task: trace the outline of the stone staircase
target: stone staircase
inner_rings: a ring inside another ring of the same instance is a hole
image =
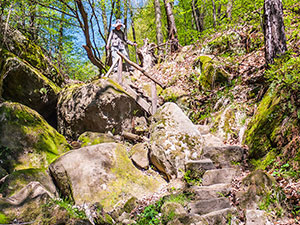
[[[203,159],[195,161],[188,161],[186,164],[186,171],[188,170],[192,171],[192,174],[203,174],[202,179],[202,186],[193,186],[189,188],[189,192],[193,194],[193,200],[187,205],[189,215],[193,217],[195,222],[192,224],[199,225],[228,224],[228,221],[231,221],[233,215],[237,210],[231,206],[229,196],[232,189],[231,181],[240,173],[240,168],[237,164],[243,161],[244,155],[244,149],[238,146],[230,146],[220,145],[221,140],[217,140],[217,137],[213,136],[213,141],[209,143],[217,142],[217,147],[211,146],[204,147],[203,152]]]

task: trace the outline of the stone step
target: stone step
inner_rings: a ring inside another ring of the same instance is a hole
[[[193,197],[194,200],[206,200],[214,198],[225,197],[227,197],[230,193],[232,189],[231,184],[227,183],[229,184],[218,184],[207,186],[193,186],[187,190],[189,191],[187,192],[194,194]]]
[[[227,209],[223,209],[216,211],[211,212],[207,214],[201,216],[197,218],[197,222],[193,224],[198,225],[215,225],[219,224],[222,225],[229,224],[230,221],[233,222],[232,219],[232,215],[236,213],[236,209],[234,208],[225,208]],[[233,224],[232,222],[231,224]],[[236,224],[235,222],[234,224]]]
[[[203,139],[204,139],[204,143],[206,147],[224,147],[224,145],[223,141],[219,138],[209,133],[208,134],[202,135]]]
[[[216,169],[213,163],[210,159],[204,159],[200,160],[190,160],[185,163],[185,172],[190,171],[190,175],[188,175],[192,178],[202,178],[203,174],[208,170]]]
[[[242,162],[244,160],[245,156],[245,149],[239,146],[222,146],[224,147],[216,146],[213,147],[209,146],[205,146],[203,149],[203,157],[211,159],[217,168],[225,168],[232,167],[237,164]]]
[[[215,198],[206,200],[192,201],[192,202],[188,204],[189,213],[192,214],[196,214],[201,215],[206,214],[211,212],[220,210],[228,208],[230,208],[230,201],[228,198],[222,197],[220,198]]]
[[[231,183],[233,179],[237,174],[238,173],[238,169],[234,168],[226,168],[222,169],[208,170],[204,173],[203,177],[203,181],[202,182],[203,186],[207,186],[215,184],[227,183]]]

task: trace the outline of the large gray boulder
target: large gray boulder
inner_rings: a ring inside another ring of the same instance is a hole
[[[151,145],[150,158],[151,162],[157,167],[157,169],[166,175],[167,179],[171,179],[173,177],[180,177],[184,168],[185,161],[200,159],[202,151],[203,140],[198,129],[175,103],[167,103],[162,106],[152,118],[152,122],[150,128],[151,137],[150,144]]]
[[[71,151],[62,156],[50,165],[49,169],[61,194],[64,198],[68,198],[74,200],[76,204],[81,204],[85,202],[92,203],[98,202],[103,205],[105,211],[109,211],[120,204],[125,202],[132,197],[140,198],[144,196],[150,195],[157,191],[165,181],[159,177],[147,176],[133,165],[127,154],[125,147],[123,145],[115,143],[104,143],[102,144],[94,145]]]
[[[21,103],[35,110],[41,114],[47,121],[53,121],[54,125],[56,122],[56,109],[57,99],[60,88],[53,82],[49,79],[41,72],[32,66],[15,55],[6,50],[0,48],[0,92],[3,98],[10,101],[17,102]]]
[[[120,86],[111,80],[103,78],[87,84],[80,84],[71,86],[64,89],[60,94],[58,105],[58,128],[61,133],[68,137],[76,139],[78,136],[86,131],[105,133],[109,131],[113,133],[119,133],[125,128],[130,129],[132,125],[131,124],[132,119],[136,114],[140,114],[143,110]]]
[[[8,172],[11,173],[12,171],[36,168],[44,169],[47,168],[50,163],[60,155],[70,149],[70,147],[65,138],[52,127],[35,111],[19,103],[5,102],[0,103],[0,156],[1,154],[0,166]]]

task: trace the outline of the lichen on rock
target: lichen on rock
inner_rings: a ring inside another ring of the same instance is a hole
[[[81,204],[85,202],[93,203],[98,202],[103,206],[105,211],[109,211],[119,204],[124,203],[131,197],[141,198],[142,196],[152,194],[157,191],[164,182],[160,177],[151,177],[144,174],[133,165],[127,154],[125,147],[120,144],[112,143],[105,143],[86,147],[68,152],[51,164],[50,169],[51,173],[59,187],[61,193],[70,193],[76,204]],[[70,190],[61,190],[61,188],[66,188]]]
[[[172,177],[181,176],[184,169],[184,162],[191,159],[200,159],[202,152],[203,139],[197,128],[188,118],[178,106],[174,103],[165,103],[152,118],[152,122],[150,126],[150,160],[152,164],[157,167],[157,169],[166,175],[167,179],[171,179]]]
[[[107,79],[100,79],[91,83],[69,87],[65,88],[60,94],[58,105],[58,125],[59,131],[67,137],[77,139],[80,135],[86,131],[98,132],[101,133],[112,132],[113,134],[118,133],[125,129],[130,129],[132,118],[137,115],[141,114],[143,110],[120,86],[111,80]]]

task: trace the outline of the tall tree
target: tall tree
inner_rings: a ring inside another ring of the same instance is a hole
[[[162,24],[161,21],[162,16],[161,18],[161,12],[160,1],[158,0],[154,0],[155,14],[156,33],[157,45],[159,45],[163,43]]]
[[[204,28],[203,25],[203,20],[204,16],[203,13],[200,13],[198,0],[192,0],[192,7],[193,17],[195,21],[196,28],[198,32],[202,32]]]
[[[164,3],[167,17],[168,31],[168,38],[170,42],[171,40],[171,51],[174,52],[178,50],[179,46],[177,30],[173,13],[172,6],[170,0],[164,0]]]
[[[228,0],[226,11],[227,16],[228,20],[231,20],[232,18],[232,12],[233,4],[233,0]]]
[[[275,63],[273,59],[285,53],[287,50],[285,31],[285,28],[283,18],[283,8],[281,0],[264,0],[264,29],[265,51],[265,56],[267,65]]]

